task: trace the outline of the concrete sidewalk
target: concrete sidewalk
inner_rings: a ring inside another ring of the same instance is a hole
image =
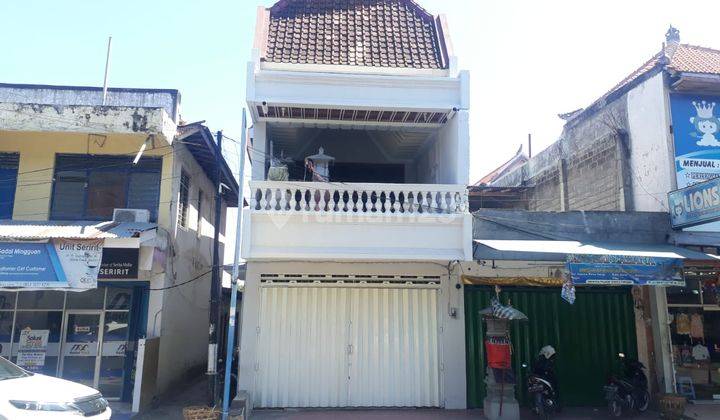
[[[396,420],[413,419],[424,420],[447,419],[484,419],[482,409],[476,410],[458,410],[424,409],[416,409],[301,409],[258,409],[253,411],[250,420],[309,420],[313,419],[326,420],[334,419],[349,420]],[[159,401],[154,408],[132,418],[146,420],[175,420],[183,418],[182,411],[184,407],[204,404],[207,390],[207,383],[203,375],[178,392]],[[605,419],[609,418],[604,407],[588,407],[576,408],[564,408],[563,413],[553,416],[553,420],[584,420]],[[685,414],[687,419],[702,420],[720,420],[720,405],[714,404],[706,404],[700,405],[688,404]],[[660,419],[658,412],[648,412],[641,415],[634,413],[623,417],[638,420]],[[523,409],[520,416],[523,420],[538,419],[528,410]],[[130,415],[118,412],[117,416],[113,415],[113,419],[129,419]]]

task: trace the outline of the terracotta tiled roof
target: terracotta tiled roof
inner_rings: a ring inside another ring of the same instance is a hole
[[[270,9],[268,34],[264,60],[270,62],[385,67],[427,69],[439,69],[447,67],[443,59],[442,47],[436,21],[433,16],[411,0],[281,0]]]
[[[703,47],[684,44],[680,44],[675,52],[672,54],[668,68],[680,72],[720,74],[720,51]]]
[[[514,156],[509,160],[494,170],[487,174],[474,184],[472,186],[478,186],[491,185],[493,182],[514,169],[526,163],[529,159],[523,152],[521,146]]]
[[[704,47],[696,46],[685,44],[669,44],[665,48],[656,54],[631,73],[606,93],[590,105],[587,109],[591,108],[607,99],[611,95],[649,72],[661,64],[665,64],[665,69],[677,72],[681,72],[715,74],[720,74],[720,51]],[[568,120],[572,120],[584,112],[568,113]]]

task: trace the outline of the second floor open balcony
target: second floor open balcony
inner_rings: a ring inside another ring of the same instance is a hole
[[[255,125],[253,144],[250,153],[253,158],[253,179],[250,183],[244,230],[243,257],[253,260],[382,260],[443,261],[469,259],[471,225],[466,188],[467,164],[464,160],[465,139],[458,135],[459,122],[453,119],[431,127],[341,127],[325,124],[260,123]]]

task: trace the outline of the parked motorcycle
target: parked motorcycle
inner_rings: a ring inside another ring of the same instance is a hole
[[[556,352],[554,348],[548,345],[541,349],[535,362],[532,367],[531,372],[527,380],[527,392],[531,397],[532,405],[532,411],[538,416],[544,419],[549,419],[551,414],[559,410],[558,399],[559,396],[555,374],[555,364]],[[524,363],[522,367],[528,367]]]
[[[628,358],[623,353],[619,353],[618,356],[622,362],[623,370],[623,376],[619,377],[615,375],[611,375],[607,384],[604,388],[609,414],[614,417],[621,417],[624,411],[634,409],[640,412],[644,412],[648,409],[650,398],[648,390],[648,382],[644,371],[645,367],[642,363],[634,359]]]

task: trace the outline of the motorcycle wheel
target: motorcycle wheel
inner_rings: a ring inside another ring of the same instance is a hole
[[[613,399],[608,402],[608,409],[610,416],[615,417],[621,417],[622,415],[622,406],[620,402],[616,399]]]
[[[635,405],[638,411],[640,412],[644,412],[648,409],[649,405],[650,399],[648,391],[643,391],[640,395],[638,401],[636,401]]]

